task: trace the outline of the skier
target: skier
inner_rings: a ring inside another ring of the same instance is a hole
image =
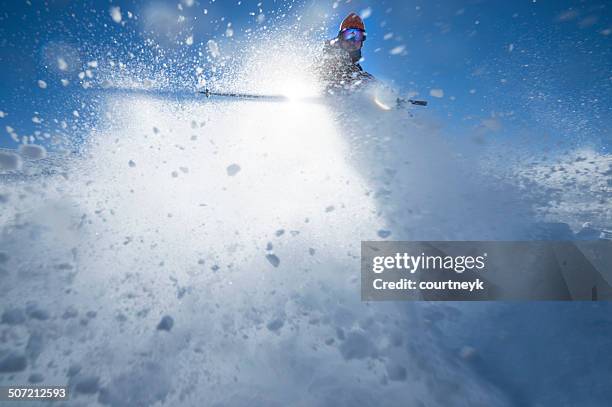
[[[326,93],[333,95],[345,95],[353,91],[363,88],[367,85],[376,83],[374,102],[383,110],[406,107],[408,104],[426,106],[426,101],[400,98],[396,96],[393,90],[378,81],[361,67],[361,52],[366,36],[365,25],[362,19],[355,13],[350,13],[341,23],[337,36],[325,43],[321,57],[317,58],[308,68],[309,72],[317,75],[324,86]],[[280,101],[287,100],[287,96],[279,95],[254,94],[238,92],[218,92],[206,89],[198,91],[207,97],[218,96],[260,100],[273,100]]]
[[[324,47],[322,60],[319,64],[318,69],[321,80],[325,86],[327,92],[332,94],[339,93],[357,89],[361,86],[373,81],[375,77],[363,70],[359,63],[361,59],[361,50],[366,37],[365,26],[363,20],[355,13],[350,13],[341,23],[338,35],[333,39],[327,41]]]

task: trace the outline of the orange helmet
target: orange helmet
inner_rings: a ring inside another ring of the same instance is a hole
[[[350,13],[342,22],[340,26],[340,31],[350,28],[355,28],[360,30],[365,31],[365,25],[361,17],[355,13]]]

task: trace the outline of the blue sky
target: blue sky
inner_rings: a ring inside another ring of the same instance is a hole
[[[269,1],[123,1],[73,2],[65,0],[45,2],[3,1],[0,28],[0,70],[4,84],[0,89],[1,132],[0,147],[16,147],[5,126],[20,136],[59,130],[73,137],[86,137],[87,129],[95,123],[100,94],[82,88],[78,74],[88,68],[87,61],[107,58],[129,63],[131,51],[152,71],[164,70],[180,83],[197,63],[196,47],[186,47],[167,39],[192,34],[196,44],[205,44],[208,39],[239,42],[260,32],[280,28],[307,16],[332,37],[342,16],[353,10],[368,15],[366,21],[368,34],[363,65],[370,72],[405,92],[415,91],[432,102],[427,111],[439,118],[449,137],[482,132],[497,137],[525,136],[539,145],[588,146],[609,152],[612,99],[611,11],[609,5],[602,1],[389,1],[299,1],[291,2]],[[164,28],[157,38],[160,47],[153,52],[145,45],[152,23]],[[109,9],[119,6],[124,24],[114,23]],[[70,67],[65,71],[57,70],[57,57],[64,54]],[[430,96],[431,89],[443,90],[443,98]],[[224,37],[229,24],[234,33],[232,38]],[[176,27],[177,16],[185,16],[185,21]],[[44,80],[48,87],[40,89],[37,80]],[[70,80],[68,87],[61,84],[63,77]],[[31,122],[33,117],[42,118],[42,123]],[[81,116],[75,120],[72,113],[75,109]],[[66,129],[61,128],[62,118],[66,118]],[[256,21],[260,14],[265,15],[265,21]],[[163,10],[156,14],[150,10]]]

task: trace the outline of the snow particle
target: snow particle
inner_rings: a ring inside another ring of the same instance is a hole
[[[397,55],[404,54],[405,52],[405,45],[400,45],[391,49],[389,52],[392,55]]]
[[[128,163],[129,167],[133,168],[136,167],[136,163],[132,160],[129,160]]]
[[[384,230],[382,229],[377,231],[377,234],[379,237],[384,239],[390,236],[391,235],[391,231],[387,230]]]
[[[73,377],[75,376],[81,371],[82,367],[81,365],[77,364],[72,364],[74,365],[70,365],[66,374],[67,377]]]
[[[241,167],[237,164],[230,164],[226,169],[228,177],[229,176],[235,176],[241,169]]]
[[[72,306],[69,306],[65,311],[62,316],[62,319],[67,319],[76,318],[78,315],[78,310]]]
[[[363,359],[375,355],[376,352],[373,344],[367,336],[357,332],[352,332],[347,335],[345,340],[339,348],[342,355],[345,360],[358,359]]]
[[[270,263],[274,267],[278,267],[280,263],[280,259],[274,254],[268,254],[267,253],[266,258]]]
[[[161,320],[157,326],[157,330],[170,331],[174,325],[174,321],[172,317],[168,315],[164,315]]]
[[[194,41],[193,35],[191,35],[187,37],[185,41],[185,44],[189,46],[193,45]]]
[[[85,376],[77,380],[74,388],[77,393],[86,394],[94,394],[98,392],[99,388],[99,378],[96,376]]]
[[[31,144],[21,145],[19,149],[20,154],[24,157],[30,159],[35,160],[45,158],[47,155],[46,149],[43,146]]]
[[[0,373],[12,373],[19,372],[25,370],[27,363],[26,357],[22,354],[13,353],[9,353],[9,354],[0,359]]]
[[[26,309],[26,313],[30,318],[38,320],[45,320],[49,319],[49,313],[45,310],[41,308],[36,304],[29,304]]]
[[[58,67],[61,71],[65,71],[68,69],[68,65],[64,58],[60,57],[56,59],[58,60],[57,61]]]
[[[279,330],[283,327],[284,323],[283,319],[277,318],[268,323],[266,326],[268,330],[275,332]]]
[[[366,19],[370,17],[372,13],[372,9],[369,7],[365,9],[364,9],[360,12],[360,16],[362,19]]]
[[[444,93],[443,89],[431,89],[429,93],[432,97],[440,98],[444,97]]]
[[[15,308],[4,311],[1,318],[1,323],[9,325],[17,325],[21,324],[25,322],[26,318],[25,314],[23,310],[18,308]]]
[[[42,374],[38,373],[33,373],[29,376],[28,381],[28,382],[33,384],[40,383],[44,381],[44,377]]]
[[[43,80],[38,80],[38,86],[42,89],[46,89],[47,87],[47,83]]]
[[[18,155],[10,152],[6,152],[0,151],[0,170],[17,170],[21,169],[22,163],[21,157]]]
[[[122,19],[122,17],[120,7],[111,7],[110,10],[110,15],[112,19],[115,23],[121,23]]]
[[[402,381],[406,380],[407,376],[407,372],[406,368],[398,364],[394,363],[387,363],[385,367],[386,367],[387,374],[390,380],[395,381]]]

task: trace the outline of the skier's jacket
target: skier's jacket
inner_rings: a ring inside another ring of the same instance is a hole
[[[338,38],[326,41],[323,51],[322,57],[317,67],[320,78],[324,85],[327,92],[332,94],[345,93],[359,88],[375,80],[372,75],[363,70],[359,62],[361,58],[361,51],[349,52],[342,48],[339,44]]]

